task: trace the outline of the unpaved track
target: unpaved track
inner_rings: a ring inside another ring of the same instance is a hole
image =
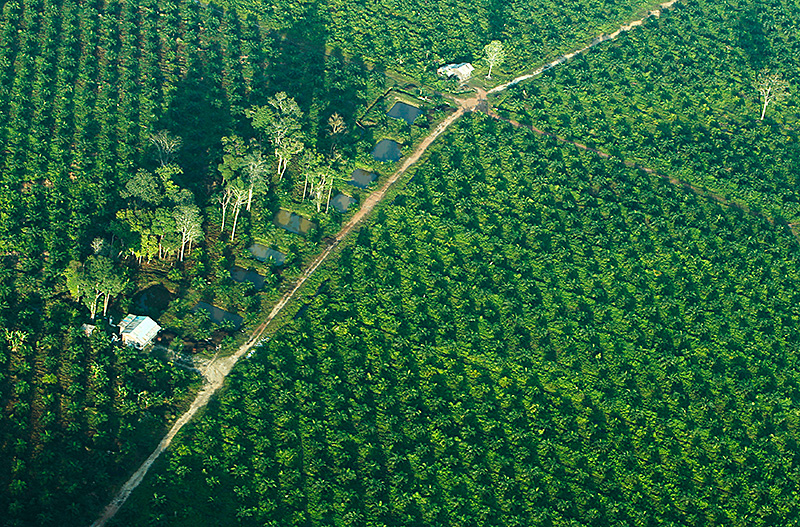
[[[370,194],[356,214],[343,226],[330,245],[309,264],[291,289],[281,297],[265,320],[255,329],[247,341],[231,356],[215,358],[205,369],[206,383],[187,411],[182,414],[162,439],[156,448],[122,487],[91,527],[102,527],[113,517],[144,478],[152,464],[168,447],[175,436],[211,398],[222,386],[235,364],[261,342],[262,336],[269,325],[292,299],[309,278],[335,249],[374,208],[384,197],[392,185],[398,181],[413,164],[417,162],[433,142],[452,124],[468,111],[474,111],[482,104],[488,104],[486,92],[478,89],[475,97],[467,99],[456,99],[459,108],[439,124],[418,146],[415,150],[385,182],[381,188]],[[646,16],[623,26],[613,34],[597,36],[589,45],[574,52],[564,55],[529,74],[523,75],[490,90],[488,94],[498,93],[520,82],[538,76],[545,70],[563,63],[577,55],[603,42],[614,39],[622,33],[640,25],[651,16],[658,17],[664,9],[671,7],[678,0],[671,0],[659,5],[657,9],[649,11]]]
[[[467,111],[472,111],[480,101],[479,97],[458,101],[459,108],[438,125],[418,146],[415,150],[385,182],[381,188],[371,193],[363,203],[360,209],[341,229],[335,237],[333,242],[308,265],[293,287],[281,297],[265,320],[255,329],[248,340],[231,356],[215,358],[205,369],[206,383],[189,408],[174,424],[155,449],[123,486],[103,511],[101,516],[93,523],[91,527],[102,527],[114,516],[133,491],[141,482],[154,461],[166,450],[175,436],[211,398],[222,386],[235,364],[261,341],[264,331],[338,245],[374,208],[383,198],[388,191],[423,154],[434,141],[453,123]]]
[[[520,76],[507,83],[499,85],[488,91],[488,94],[494,94],[499,93],[516,84],[540,75],[545,71],[555,66],[559,65],[580,54],[585,52],[590,49],[605,42],[616,39],[619,35],[643,24],[648,18],[653,17],[658,18],[664,10],[671,8],[678,0],[670,0],[659,5],[654,9],[649,11],[645,16],[639,19],[622,26],[616,31],[610,34],[603,34],[593,39],[589,45],[568,54],[563,55],[552,61],[538,68],[531,73]]]

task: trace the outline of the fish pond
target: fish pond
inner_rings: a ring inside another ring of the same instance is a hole
[[[235,266],[230,270],[231,278],[237,282],[251,282],[256,290],[260,290],[264,287],[265,281],[265,277],[254,271]]]
[[[306,234],[314,225],[311,221],[295,213],[282,209],[275,216],[274,221],[276,225],[290,232],[297,234]]]
[[[233,324],[234,328],[238,329],[243,322],[243,317],[237,314],[226,311],[205,302],[198,302],[193,309],[193,313],[202,310],[208,312],[211,321],[218,324],[228,321]]]
[[[423,113],[421,109],[407,103],[398,101],[392,107],[387,113],[387,116],[400,120],[404,120],[409,126]]]
[[[383,139],[377,143],[372,152],[372,155],[375,160],[382,162],[395,162],[401,158],[401,148],[400,144],[393,140],[389,139]]]
[[[280,266],[285,263],[286,255],[276,250],[259,243],[255,243],[248,249],[255,258],[262,262],[269,262],[276,266]]]
[[[331,199],[331,204],[335,210],[342,213],[346,212],[352,204],[356,201],[353,197],[340,193]]]
[[[374,181],[377,179],[377,174],[368,171],[360,168],[358,168],[353,171],[349,184],[350,184],[358,188],[365,189]]]

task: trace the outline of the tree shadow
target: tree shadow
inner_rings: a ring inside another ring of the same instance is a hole
[[[244,108],[265,104],[268,98],[278,92],[285,92],[296,100],[304,113],[308,129],[313,129],[316,124],[318,111],[314,106],[314,100],[319,99],[325,76],[325,25],[313,6],[304,17],[298,20],[294,26],[282,31],[265,31],[255,37],[260,47],[251,91],[245,94],[240,71],[228,71],[229,64],[222,47],[225,41],[221,32],[206,42],[198,51],[199,55],[178,85],[172,103],[161,120],[160,126],[183,138],[183,143],[177,161],[185,172],[178,182],[183,187],[190,188],[201,203],[211,194],[218,179],[216,167],[221,156],[221,137],[234,133],[249,137],[257,135],[242,112]],[[243,26],[230,27],[231,21],[227,19],[224,28],[237,32],[246,32],[260,31],[247,22],[241,22]],[[222,19],[225,14],[216,10],[212,16]]]
[[[324,95],[320,100],[325,102],[318,116],[317,129],[317,143],[320,150],[326,153],[330,152],[335,142],[342,143],[347,137],[352,140],[348,133],[338,138],[331,136],[329,132],[328,119],[335,113],[341,116],[347,130],[353,131],[358,110],[368,104],[367,89],[370,73],[362,58],[358,55],[349,59],[345,58],[340,48],[334,48],[325,62]],[[344,151],[345,156],[354,155],[354,152]]]
[[[285,92],[290,97],[294,98],[304,113],[307,123],[314,125],[318,111],[313,105],[324,85],[327,32],[324,21],[320,15],[317,7],[311,6],[304,17],[287,30],[271,33],[274,55],[265,76],[269,86],[269,95],[279,92]]]
[[[221,146],[221,137],[229,133],[233,120],[230,103],[222,86],[222,73],[219,61],[207,60],[198,60],[177,87],[176,94],[162,121],[164,127],[182,138],[183,142],[177,161],[185,172],[178,182],[180,186],[191,189],[199,201],[208,194],[213,184],[215,171],[212,167],[220,156]]]
[[[770,45],[756,8],[751,7],[740,15],[736,23],[735,29],[739,45],[745,53],[752,68],[758,70],[765,66],[766,60],[770,53]]]
[[[487,44],[492,40],[502,40],[506,21],[505,12],[505,2],[502,0],[491,0],[488,6],[488,38],[486,44]]]

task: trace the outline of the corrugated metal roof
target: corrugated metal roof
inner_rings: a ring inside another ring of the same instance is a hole
[[[125,342],[131,341],[141,345],[147,344],[161,329],[159,325],[152,319],[146,316],[140,316],[129,314],[119,323],[120,332]]]

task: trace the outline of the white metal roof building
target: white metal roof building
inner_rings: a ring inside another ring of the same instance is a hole
[[[470,78],[474,69],[471,63],[462,63],[460,64],[448,64],[437,69],[437,74],[441,76],[448,76],[446,77],[456,76],[460,82],[464,82]]]
[[[140,316],[129,314],[119,324],[121,338],[125,345],[132,345],[138,348],[142,348],[151,342],[161,328],[154,320],[146,316]]]

